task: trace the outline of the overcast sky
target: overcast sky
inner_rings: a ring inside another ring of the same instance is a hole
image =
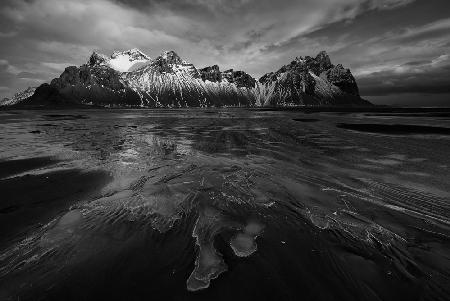
[[[138,48],[153,58],[165,50],[174,50],[184,59],[193,63],[198,67],[217,64],[223,69],[230,68],[243,70],[258,78],[268,72],[276,70],[297,56],[315,55],[321,50],[326,50],[335,64],[340,63],[351,69],[356,78],[363,96],[376,103],[412,105],[450,105],[450,0],[95,0],[0,0],[0,98],[12,95],[19,90],[46,82],[59,75],[67,65],[82,65],[94,49],[109,55],[115,50]]]

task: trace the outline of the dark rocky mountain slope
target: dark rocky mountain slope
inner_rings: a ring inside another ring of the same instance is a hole
[[[263,86],[265,91],[262,97],[265,105],[293,106],[296,105],[351,105],[355,106],[362,105],[370,105],[367,101],[362,99],[359,94],[359,90],[355,80],[349,69],[345,69],[341,64],[333,65],[327,53],[322,51],[314,58],[308,56],[297,58],[289,64],[284,66],[277,71],[265,74],[259,81]]]

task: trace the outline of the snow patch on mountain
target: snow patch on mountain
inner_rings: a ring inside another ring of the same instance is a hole
[[[110,60],[109,58],[109,63],[110,67],[117,71],[122,72],[127,72],[131,71],[136,64],[141,64],[149,61],[151,57],[149,57],[138,49],[135,48],[133,49],[121,52],[116,51],[112,54]]]
[[[134,49],[123,51],[116,51],[109,57],[103,54],[94,51],[90,57],[88,61],[88,65],[92,67],[95,66],[106,66],[111,68],[119,72],[130,72],[135,70],[141,66],[151,61],[150,57],[148,56],[138,49],[134,48]]]

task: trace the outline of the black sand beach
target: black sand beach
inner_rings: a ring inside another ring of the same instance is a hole
[[[349,111],[221,109],[181,110],[73,110],[0,111],[0,300],[140,300],[150,298],[160,300],[228,300],[233,299],[298,300],[298,296],[310,300],[443,300],[449,295],[450,267],[450,188],[449,184],[450,122],[440,112],[409,110],[386,112]]]

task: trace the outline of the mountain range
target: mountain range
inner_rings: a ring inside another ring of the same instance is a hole
[[[371,104],[360,97],[357,84],[351,72],[340,64],[333,65],[327,53],[322,51],[315,57],[298,57],[289,64],[274,72],[267,73],[258,80],[243,71],[227,70],[222,72],[217,65],[198,69],[192,64],[183,60],[173,51],[167,51],[153,59],[138,49],[132,49],[125,51],[117,51],[109,56],[95,52],[91,54],[86,63],[80,66],[70,66],[57,78],[36,88],[29,88],[10,99],[4,99],[0,104],[6,106],[27,107],[81,105],[87,105],[105,107],[133,107],[152,108],[197,107],[260,106],[366,106]]]

